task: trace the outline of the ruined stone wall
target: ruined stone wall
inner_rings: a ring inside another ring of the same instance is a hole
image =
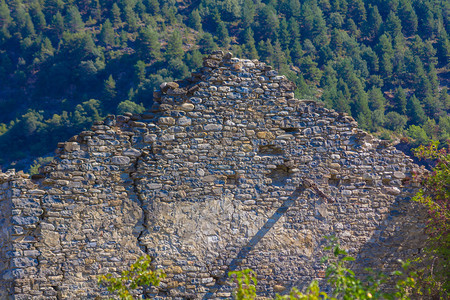
[[[8,242],[1,243],[2,291],[18,299],[33,295],[37,299],[84,299],[107,295],[97,286],[96,277],[107,272],[119,272],[144,253],[153,256],[155,267],[164,269],[168,275],[159,288],[146,291],[148,297],[170,297],[176,299],[229,298],[232,287],[225,284],[227,271],[250,267],[258,273],[260,295],[286,291],[295,286],[302,288],[313,279],[324,277],[324,267],[319,264],[325,235],[336,234],[351,254],[359,257],[354,267],[360,270],[368,266],[378,269],[396,267],[394,259],[416,254],[422,246],[424,237],[421,210],[408,199],[417,191],[410,174],[418,168],[402,153],[360,130],[352,118],[325,108],[318,103],[294,99],[294,84],[261,62],[234,58],[230,55],[216,52],[204,60],[204,67],[184,82],[163,84],[151,111],[138,115],[113,116],[59,146],[57,158],[31,180],[4,175],[0,197],[5,225],[23,220],[14,226],[23,228],[21,241],[13,240],[7,230],[1,233]]]

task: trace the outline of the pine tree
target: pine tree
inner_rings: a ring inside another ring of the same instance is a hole
[[[279,31],[279,35],[278,33],[280,43],[283,50],[287,50],[289,48],[290,40],[291,42],[291,37],[288,30],[288,25],[286,21],[287,20],[283,18],[280,23]]]
[[[46,25],[46,21],[45,16],[39,3],[40,2],[35,2],[30,5],[30,7],[32,12],[31,14],[33,22],[33,23],[39,31],[41,31],[45,29],[47,24]],[[1,12],[0,14],[1,16]]]
[[[72,32],[74,33],[80,31],[85,28],[84,27],[84,23],[81,17],[81,15],[77,7],[75,6],[70,6],[67,13],[66,18],[66,22],[68,25],[68,29]]]
[[[295,40],[290,54],[292,61],[295,65],[300,65],[300,59],[301,59],[303,55],[303,51],[300,43],[299,40]]]
[[[196,9],[194,9],[190,14],[189,16],[188,23],[189,26],[198,31],[201,31],[202,29],[201,18],[198,10]]]
[[[144,60],[152,60],[156,59],[156,60],[160,58],[160,44],[158,39],[158,34],[149,27],[141,27],[141,28],[136,39],[136,50],[140,58]],[[167,55],[172,55],[171,53]]]
[[[278,41],[280,40],[276,40],[274,47],[274,67],[278,70],[282,69],[283,67],[287,65],[287,62],[288,60],[283,50],[280,42]]]
[[[129,32],[134,32],[138,30],[138,24],[140,20],[139,19],[136,15],[132,7],[130,6],[126,6],[124,9],[124,20]]]
[[[200,52],[203,54],[207,54],[211,52],[217,48],[217,44],[215,43],[213,38],[211,34],[207,32],[205,32],[202,36],[198,43],[198,44],[200,47]]]
[[[395,12],[391,11],[388,16],[386,21],[384,24],[384,31],[388,33],[393,37],[401,33],[402,29],[401,22],[397,15],[396,16]]]
[[[217,35],[220,47],[227,48],[231,41],[229,35],[228,30],[224,22],[222,21],[221,20],[218,24],[216,31],[217,31]]]
[[[122,23],[121,16],[121,11],[117,3],[113,3],[113,5],[111,11],[113,22],[114,23],[114,27],[120,27]]]
[[[394,109],[397,113],[401,115],[405,115],[407,110],[406,109],[407,102],[406,95],[406,94],[402,88],[403,87],[399,87],[396,91],[394,97]]]
[[[185,60],[187,65],[191,71],[200,68],[202,64],[202,55],[199,50],[195,49],[186,53],[186,58]]]
[[[165,56],[167,60],[174,58],[176,58],[180,59],[183,57],[184,51],[182,47],[183,44],[181,36],[178,31],[175,30],[169,37],[167,44],[167,46]]]
[[[244,51],[245,55],[251,59],[258,59],[258,53],[255,46],[255,41],[253,36],[253,32],[251,29],[251,27],[249,27],[245,30],[244,35],[244,40],[243,38],[244,46]]]
[[[342,53],[343,40],[341,32],[335,28],[331,33],[331,37],[330,44],[331,49],[334,50],[337,55],[343,54]]]
[[[374,111],[375,110],[381,110],[384,112],[386,104],[386,100],[383,95],[381,89],[375,87],[371,87],[373,88],[369,90],[368,94],[369,106],[370,110]]]
[[[104,102],[109,104],[111,103],[115,100],[117,93],[116,86],[116,82],[111,74],[104,82],[103,93],[103,100],[106,101]]]
[[[144,81],[146,74],[146,64],[142,60],[138,60],[134,66],[135,71],[135,75],[139,83],[141,83]],[[132,97],[129,97],[129,99],[132,99]]]
[[[408,36],[412,36],[416,34],[418,27],[418,19],[416,14],[409,1],[405,0],[402,0],[400,4],[399,11],[399,16],[401,20],[402,26],[404,33]]]
[[[105,19],[107,20],[102,24],[101,29],[99,36],[99,39],[102,44],[106,46],[114,45],[115,32],[109,19]]]
[[[144,2],[143,2],[146,8],[148,13],[154,16],[160,12],[160,6],[158,0],[144,0]]]
[[[358,26],[361,26],[366,22],[367,18],[366,10],[364,4],[365,3],[361,0],[349,0],[348,7],[349,14],[347,15],[350,17],[355,21]]]
[[[381,15],[379,13],[378,8],[377,6],[373,6],[369,4],[369,12],[367,22],[365,28],[366,26],[366,30],[369,34],[370,39],[376,39],[378,36],[382,23],[383,23]]]
[[[292,17],[291,17],[288,22],[288,31],[289,29],[290,40],[295,42],[296,41],[300,39],[300,34],[299,25],[297,21]],[[291,43],[292,46],[295,43]]]
[[[259,10],[258,15],[258,19],[260,25],[258,29],[258,35],[260,39],[265,40],[269,38],[272,39],[276,39],[277,37],[279,26],[279,21],[278,17],[276,13],[272,7],[266,5]]]
[[[409,123],[414,125],[418,125],[423,124],[426,120],[427,119],[424,111],[420,104],[419,100],[417,99],[415,95],[414,95],[408,99],[406,107],[407,116],[409,117]]]
[[[64,20],[60,12],[57,12],[55,16],[53,17],[52,22],[52,30],[58,39],[60,39],[62,36],[65,28],[64,24]]]
[[[243,28],[246,28],[253,24],[256,11],[255,5],[253,1],[254,0],[244,0],[243,2],[243,6],[241,10],[241,14],[242,24]]]
[[[267,39],[266,42],[262,41],[258,44],[258,52],[260,55],[262,60],[266,61],[264,62],[272,63],[274,59],[274,54],[275,52],[272,43],[270,39]]]
[[[448,38],[447,34],[443,28],[439,33],[437,40],[436,46],[438,61],[440,66],[443,66],[449,64],[450,60],[450,42]]]
[[[0,0],[0,45],[8,39],[10,38],[9,26],[10,28],[12,21],[9,8],[5,0]]]

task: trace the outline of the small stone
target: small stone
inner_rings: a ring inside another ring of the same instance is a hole
[[[171,117],[161,117],[160,119],[159,117],[158,123],[162,125],[175,125],[175,119]]]
[[[399,195],[401,192],[399,188],[395,187],[386,187],[385,189],[386,193],[393,195]]]
[[[128,164],[130,162],[130,158],[126,156],[115,156],[111,158],[111,162],[112,164],[123,165]]]
[[[257,132],[256,136],[261,139],[271,140],[275,138],[275,136],[270,132],[265,131],[263,132]]]
[[[204,126],[204,130],[207,131],[221,131],[223,127],[222,125],[218,124],[208,124]]]
[[[276,292],[281,292],[285,290],[286,288],[284,286],[278,285],[274,285],[273,290]]]
[[[192,121],[191,119],[183,116],[184,117],[179,118],[177,121],[177,125],[182,126],[187,126],[191,125]]]
[[[184,103],[181,105],[181,109],[185,111],[193,111],[195,107],[194,104],[190,103]]]
[[[148,143],[153,142],[157,140],[157,135],[155,134],[147,134],[149,135],[145,135],[144,138],[144,142]]]
[[[140,156],[142,152],[140,150],[134,149],[127,149],[123,151],[123,155],[127,156],[131,156],[136,157]]]

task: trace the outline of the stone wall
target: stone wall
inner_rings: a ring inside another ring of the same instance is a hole
[[[108,295],[96,283],[97,275],[109,272],[119,272],[144,253],[153,256],[155,267],[164,269],[168,275],[159,288],[146,291],[147,296],[180,299],[229,298],[232,287],[225,284],[227,271],[249,267],[256,270],[260,284],[258,292],[263,295],[287,291],[293,286],[302,288],[313,279],[324,277],[324,267],[319,264],[325,235],[336,234],[351,254],[359,257],[354,267],[359,270],[369,266],[378,269],[396,267],[395,259],[417,254],[424,241],[422,211],[408,199],[417,191],[411,173],[419,169],[405,155],[357,128],[356,122],[350,117],[325,108],[317,102],[294,99],[294,85],[264,63],[232,57],[219,51],[205,59],[203,68],[184,81],[163,84],[152,109],[141,115],[112,116],[59,146],[55,160],[30,180],[3,174],[1,196],[4,241],[1,246],[3,296],[6,292],[13,298],[58,299],[91,298]]]

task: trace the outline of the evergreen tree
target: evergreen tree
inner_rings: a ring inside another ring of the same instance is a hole
[[[126,6],[124,9],[124,20],[127,27],[130,32],[134,32],[137,31],[138,27],[139,20],[136,14],[131,6]]]
[[[136,50],[140,58],[147,60],[154,60],[160,58],[160,46],[158,34],[149,27],[141,27],[138,35],[136,39]],[[182,55],[183,53],[181,48],[176,49],[174,48],[169,49],[169,44],[168,45],[167,51],[172,51],[177,50],[179,55]],[[170,45],[170,47],[182,47],[176,43]],[[172,55],[175,53],[167,53],[166,51],[166,55]]]
[[[369,106],[371,111],[380,110],[384,112],[386,104],[386,100],[383,95],[381,89],[374,87],[373,88],[369,90],[368,94]]]
[[[107,46],[114,45],[114,41],[115,35],[114,30],[111,23],[109,19],[105,19],[107,20],[102,24],[101,29],[99,36],[99,39],[103,45]]]
[[[160,12],[160,6],[158,0],[144,0],[144,5],[146,8],[148,13],[154,16]]]
[[[12,19],[10,13],[9,8],[5,0],[0,0],[0,45],[10,38],[9,26],[10,28],[12,21]]]
[[[255,41],[253,36],[253,32],[249,26],[245,31],[244,34],[244,40],[243,38],[244,46],[244,52],[247,57],[251,59],[258,59],[258,53],[255,46]]]
[[[201,31],[202,29],[201,18],[198,10],[196,9],[194,9],[190,14],[189,16],[188,25],[194,29],[198,31]]]
[[[369,5],[369,12],[367,21],[366,26],[365,26],[370,38],[373,39],[377,38],[380,31],[381,26],[383,22],[381,15],[379,14],[378,7]]]
[[[169,37],[167,44],[166,52],[165,55],[166,59],[170,60],[171,59],[176,59],[176,58],[180,59],[183,57],[184,51],[182,47],[182,45],[183,45],[181,36],[177,30],[175,30]]]
[[[72,33],[78,32],[84,29],[84,23],[81,17],[81,15],[77,7],[75,6],[70,6],[68,9],[66,17],[66,23],[68,24],[68,28]]]
[[[218,40],[220,46],[226,48],[227,48],[231,41],[229,35],[228,30],[224,22],[222,21],[220,21],[217,26],[217,30],[216,28]]]
[[[109,104],[113,102],[114,102],[117,94],[116,86],[116,82],[111,74],[104,82],[103,93],[103,100],[106,101],[104,102]]]
[[[117,3],[113,3],[111,11],[113,21],[114,25],[114,27],[120,27],[122,23],[121,16],[121,11]]]
[[[144,61],[138,60],[134,66],[135,72],[136,77],[139,83],[141,83],[145,80],[146,74],[146,66]],[[129,97],[130,100],[133,97]]]
[[[241,10],[241,16],[243,28],[246,28],[253,24],[256,11],[255,5],[253,1],[254,0],[243,0],[243,6]]]
[[[303,55],[303,51],[300,43],[299,40],[295,40],[290,54],[292,61],[295,65],[300,65],[300,59],[301,59]]]
[[[418,26],[418,19],[416,14],[409,1],[407,0],[401,0],[399,10],[399,16],[401,20],[402,26],[404,33],[408,36],[412,36],[416,34]]]
[[[301,5],[299,0],[289,0],[289,8],[290,16],[297,18],[300,16],[301,10]]]
[[[288,60],[282,48],[281,44],[278,40],[275,42],[274,49],[274,61],[273,59],[274,67],[278,70],[279,70],[286,66]]]
[[[419,101],[414,94],[413,96],[408,99],[406,107],[407,116],[409,117],[409,123],[414,125],[418,125],[423,124],[426,120],[427,119],[425,113],[422,108]]]
[[[438,60],[439,65],[443,66],[448,65],[450,64],[450,43],[446,33],[444,29],[440,31],[438,36],[437,39],[436,47]]]
[[[213,38],[211,34],[206,32],[202,35],[202,36],[198,43],[198,44],[200,47],[200,52],[203,54],[207,54],[211,52],[217,48],[217,44],[215,43]]]
[[[365,3],[361,0],[349,0],[348,3],[348,16],[354,20],[358,26],[361,26],[366,22],[367,18],[366,10],[364,4]]]
[[[261,8],[258,13],[258,24],[259,22],[258,31],[258,35],[259,39],[264,40],[268,39],[268,38],[276,40],[279,26],[279,20],[276,13],[272,7],[266,5]]]
[[[31,4],[31,8],[32,14],[31,13],[33,23],[36,27],[38,30],[43,31],[46,27],[47,25],[44,13],[43,14],[41,6],[39,2],[35,2]],[[1,8],[1,3],[0,6]],[[1,11],[0,14],[1,16]]]
[[[296,41],[300,39],[300,34],[299,25],[296,20],[292,17],[291,17],[288,22],[288,27],[290,38],[290,40],[295,42]],[[295,43],[291,43],[292,46]]]
[[[64,21],[64,20],[60,12],[57,12],[55,16],[53,17],[52,22],[52,30],[54,33],[57,39],[60,39],[62,36],[65,28]]]
[[[394,97],[394,109],[397,113],[401,115],[405,115],[407,111],[406,108],[407,103],[406,94],[402,88],[403,87],[399,87],[396,91]]]
[[[186,64],[189,68],[191,71],[200,68],[202,64],[202,55],[199,50],[195,49],[186,53],[186,59],[185,57]]]
[[[390,34],[390,36],[394,37],[399,34],[401,34],[402,29],[401,22],[397,15],[396,16],[395,12],[391,11],[388,16],[386,21],[384,24],[384,31]]]
[[[258,44],[258,52],[260,55],[261,59],[269,63],[272,63],[274,59],[274,54],[275,52],[272,44],[270,39],[267,39],[266,42],[262,41]]]
[[[291,37],[288,30],[288,25],[286,21],[287,20],[283,18],[280,23],[279,31],[279,35],[278,33],[280,43],[283,50],[287,50],[289,47],[291,39]]]
[[[333,51],[338,55],[342,54],[343,38],[341,32],[335,28],[332,32],[331,35],[330,46]]]

